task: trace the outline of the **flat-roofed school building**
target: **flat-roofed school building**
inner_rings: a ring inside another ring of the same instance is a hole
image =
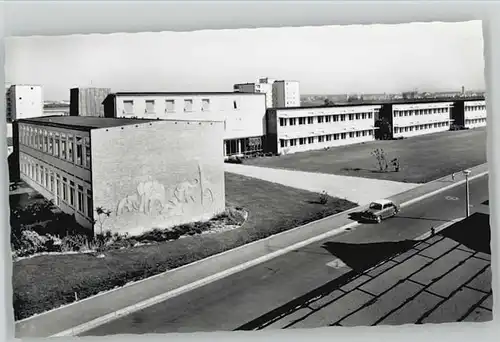
[[[467,128],[475,128],[482,127],[486,126],[487,122],[487,117],[486,102],[484,97],[476,97],[478,98],[463,99],[456,101],[452,113],[453,118],[455,124]]]
[[[374,140],[375,117],[381,106],[377,105],[338,105],[336,106],[280,108],[272,108],[267,110],[267,151],[279,154],[288,154],[318,149],[366,142]]]
[[[262,93],[230,92],[200,92],[196,93],[174,92],[117,92],[108,96],[104,102],[105,117],[117,117],[155,119],[204,120],[222,120],[224,124],[223,152],[225,157],[248,154],[262,151],[264,142],[265,130],[266,94]]]
[[[388,122],[391,128],[391,138],[396,139],[416,136],[433,133],[442,132],[450,130],[450,126],[453,122],[451,113],[454,103],[453,101],[420,100],[408,101],[403,100],[398,102],[384,103],[380,111],[379,118]]]
[[[209,218],[223,211],[225,207],[224,172],[222,149],[223,123],[219,121],[183,120],[148,120],[68,116],[52,116],[43,118],[22,119],[15,123],[20,176],[23,180],[48,199],[53,199],[55,204],[65,212],[75,216],[76,221],[86,228],[92,229],[94,220],[104,222],[94,226],[94,233],[107,230],[114,232],[136,234],[155,227],[166,228],[175,225]],[[98,216],[96,210],[100,207],[112,211],[108,218]]]

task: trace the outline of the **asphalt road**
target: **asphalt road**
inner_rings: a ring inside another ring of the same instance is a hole
[[[465,184],[441,193],[403,209],[397,217],[388,219],[380,224],[362,224],[352,230],[287,254],[210,284],[98,327],[79,336],[101,336],[113,334],[128,334],[233,330],[252,325],[252,321],[298,297],[322,287],[332,285],[346,274],[345,268],[335,268],[336,261],[342,254],[342,259],[348,259],[350,267],[366,268],[387,256],[388,251],[378,243],[411,240],[426,232],[451,220],[465,216]],[[488,175],[470,182],[470,195],[471,213],[483,210],[483,204],[488,198]],[[335,244],[337,249],[324,248],[325,244]],[[335,251],[343,251],[335,256]]]

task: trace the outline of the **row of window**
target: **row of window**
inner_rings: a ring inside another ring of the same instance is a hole
[[[157,105],[157,100],[145,100],[145,108],[144,110],[145,114],[158,114]],[[124,106],[123,110],[125,114],[135,114],[135,100],[123,100],[123,106]],[[176,113],[176,101],[180,101],[173,99],[166,99],[165,102],[165,106],[164,113]],[[194,103],[192,99],[184,99],[184,112],[191,112],[195,111],[193,105]],[[202,99],[200,111],[210,111],[210,106],[211,102],[210,99]],[[237,101],[233,101],[233,109],[238,109]]]
[[[373,130],[364,130],[360,131],[345,133],[341,133],[325,135],[316,136],[304,138],[286,139],[280,139],[280,144],[281,148],[292,146],[309,144],[320,143],[326,142],[334,140],[344,140],[350,138],[358,138],[364,136],[364,137],[373,135]]]
[[[485,123],[486,122],[486,118],[481,118],[477,119],[466,119],[465,122],[466,125],[473,124]]]
[[[422,115],[426,115],[442,113],[449,113],[450,109],[451,108],[430,108],[432,109],[427,109],[407,110],[394,110],[393,115],[395,117],[411,116],[416,115],[414,116]]]
[[[25,175],[52,194],[56,205],[60,207],[61,201],[87,218],[93,219],[93,212],[92,191],[73,181],[68,179],[64,174],[60,174],[55,170],[43,165],[34,159],[22,155],[20,162],[20,170]]]
[[[312,116],[308,117],[288,118],[279,118],[280,126],[291,126],[299,124],[299,125],[321,123],[325,123],[343,121],[350,120],[348,121],[367,119],[372,119],[374,113],[357,113],[355,114],[346,114],[326,115]]]
[[[28,146],[58,158],[88,169],[91,169],[91,159],[90,138],[76,135],[53,131],[43,128],[22,125],[19,128],[19,139],[21,144]]]
[[[486,110],[486,105],[479,105],[475,106],[465,106],[464,110],[468,112],[471,111],[475,111]]]
[[[395,127],[394,129],[394,133],[412,132],[415,131],[422,130],[426,130],[434,128],[448,127],[450,126],[448,122],[441,122],[439,123],[418,125],[406,127]]]

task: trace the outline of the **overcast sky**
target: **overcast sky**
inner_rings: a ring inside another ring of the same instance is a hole
[[[108,87],[115,91],[231,91],[234,83],[253,82],[260,76],[301,81],[301,94],[371,93],[398,92],[416,89],[423,91],[459,90],[463,84],[467,89],[484,90],[483,39],[481,21],[472,21],[464,23],[418,23],[394,25],[367,25],[196,31],[192,32],[176,32],[62,36],[56,37],[18,37],[6,39],[6,81],[13,84],[18,83],[42,84],[45,100],[68,100],[70,87],[84,86]]]

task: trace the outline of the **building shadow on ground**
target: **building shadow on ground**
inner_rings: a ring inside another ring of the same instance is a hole
[[[478,212],[473,214],[466,219],[457,223],[437,234],[453,240],[477,252],[483,252],[481,253],[491,254],[491,238],[490,223],[489,221],[490,215]]]
[[[327,242],[321,246],[335,257],[343,261],[351,269],[356,272],[361,272],[376,265],[382,261],[393,256],[404,252],[412,248],[418,242],[411,240],[402,240],[404,241],[356,244],[336,242]]]
[[[258,317],[253,320],[242,325],[234,330],[259,330],[288,315],[333,292],[378,264],[407,251],[417,244],[422,242],[419,240],[394,241],[356,244],[331,241],[325,243],[320,247],[326,250],[333,256],[341,260],[350,270],[313,290],[298,297],[281,306]],[[489,214],[475,213],[468,218],[454,224],[437,234],[455,241],[477,252],[490,253],[490,235]]]

